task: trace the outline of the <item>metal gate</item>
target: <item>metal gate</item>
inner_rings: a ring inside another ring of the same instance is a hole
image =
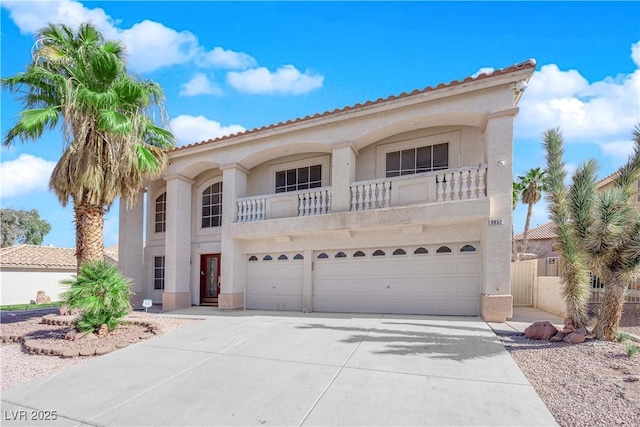
[[[520,261],[511,263],[511,293],[513,297],[513,305],[528,306],[533,306],[533,295],[534,285],[537,279],[538,260],[534,259],[535,260]]]

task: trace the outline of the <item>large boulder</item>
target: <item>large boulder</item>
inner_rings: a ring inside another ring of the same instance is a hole
[[[553,337],[559,332],[557,328],[548,321],[543,321],[539,322],[536,322],[532,324],[525,329],[525,337],[536,340],[549,340]]]
[[[35,303],[38,305],[51,303],[51,299],[50,296],[46,295],[45,291],[40,289],[37,293]]]

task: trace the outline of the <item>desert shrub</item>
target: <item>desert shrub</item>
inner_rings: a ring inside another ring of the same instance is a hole
[[[626,352],[629,357],[631,357],[637,355],[639,352],[640,354],[640,346],[637,346],[639,345],[629,343],[629,344],[626,345]]]
[[[619,331],[617,337],[618,342],[622,342],[621,343],[629,340],[630,338],[630,334],[623,332]]]
[[[69,279],[60,282],[71,287],[62,294],[63,301],[71,308],[80,310],[80,314],[75,323],[76,329],[82,332],[92,332],[99,328],[102,324],[106,324],[110,332],[119,325],[121,319],[129,313],[131,308],[129,298],[132,293],[131,288],[131,280],[123,276],[118,270],[116,266],[104,261],[82,263],[78,274]]]

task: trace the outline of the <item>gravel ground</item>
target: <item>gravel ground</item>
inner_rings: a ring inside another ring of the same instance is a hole
[[[21,345],[16,343],[7,343],[0,346],[0,389],[4,390],[15,387],[29,381],[51,375],[95,357],[101,356],[65,358],[43,355],[30,355],[24,352]],[[41,315],[55,312],[50,310],[27,313],[23,312],[3,312],[0,318],[1,324],[0,331],[1,335],[20,335],[37,332],[41,339],[57,337],[59,341],[64,342],[62,338],[69,328],[40,324]],[[161,325],[162,334],[169,333],[193,323],[196,319],[169,317],[148,313],[134,312],[130,317],[142,320],[147,320]],[[128,326],[122,330],[118,339],[124,341],[132,343],[141,341],[140,337],[149,338],[153,335],[143,333],[144,328]],[[76,346],[74,341],[65,341],[66,346]],[[96,338],[96,340],[104,339],[114,343],[116,339],[112,338]]]
[[[581,344],[553,343],[528,339],[523,335],[500,336],[503,343],[551,412],[560,426],[564,427],[609,426],[640,426],[640,355],[630,357],[626,355],[625,344],[589,340]]]

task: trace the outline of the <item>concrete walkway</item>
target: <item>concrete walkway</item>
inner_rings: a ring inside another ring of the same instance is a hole
[[[302,426],[416,425],[425,426],[556,426],[553,417],[487,323],[477,318],[458,317],[261,312],[257,311],[221,312],[214,309],[195,307],[180,314],[204,316],[203,320],[171,334],[161,336],[73,367],[51,377],[31,382],[2,393],[2,425],[150,426],[259,425]],[[56,411],[55,422],[39,422],[31,416],[43,413],[31,410]],[[22,421],[9,419],[18,414],[27,416]]]

